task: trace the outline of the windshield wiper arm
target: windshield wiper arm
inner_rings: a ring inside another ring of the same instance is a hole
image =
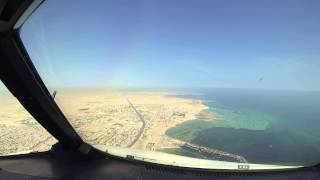
[[[55,90],[52,95],[52,96],[54,100],[57,93],[57,91]]]

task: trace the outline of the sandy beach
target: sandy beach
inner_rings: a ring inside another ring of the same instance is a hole
[[[203,105],[201,101],[179,98],[170,97],[163,94],[149,93],[140,93],[138,94],[134,94],[128,95],[131,102],[135,105],[137,109],[143,116],[147,124],[142,137],[133,147],[135,148],[142,149],[154,150],[164,148],[169,148],[176,147],[177,141],[165,135],[166,130],[179,124],[186,121],[190,120],[195,119],[197,114],[206,109],[207,109],[207,106]]]

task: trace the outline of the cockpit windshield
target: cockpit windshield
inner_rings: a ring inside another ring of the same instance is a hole
[[[86,142],[109,153],[131,157],[138,156],[142,160],[155,159],[159,162],[186,163],[195,167],[199,164],[222,163],[254,164],[288,166],[308,166],[320,163],[320,46],[319,1],[283,0],[254,1],[194,0],[144,0],[66,1],[56,0],[44,2],[29,18],[20,29],[21,39],[34,65],[54,99],[73,127]]]

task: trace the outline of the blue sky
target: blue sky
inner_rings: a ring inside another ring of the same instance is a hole
[[[119,0],[93,1],[47,1],[30,17],[21,30],[21,37],[34,63],[45,82],[50,88],[61,87],[94,87],[98,86],[143,87],[216,87],[239,88],[283,89],[297,89],[320,90],[320,22],[319,0],[267,0],[263,1],[243,0]]]

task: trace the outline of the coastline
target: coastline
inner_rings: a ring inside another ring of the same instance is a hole
[[[108,90],[100,91],[93,90],[85,91],[66,91],[60,90],[55,100],[71,124],[83,139],[90,144],[98,146],[104,146],[129,147],[145,150],[150,150],[154,151],[160,149],[177,147],[185,142],[169,137],[165,133],[167,130],[181,123],[195,119],[199,113],[209,108],[199,100],[176,97],[170,96],[175,93],[161,92],[116,92]],[[45,150],[49,149],[51,144],[56,140],[46,132],[21,106],[15,99],[8,96],[11,99],[0,104],[5,110],[0,123],[1,126],[11,132],[16,131],[18,128],[22,134],[12,134],[13,139],[8,139],[2,138],[1,143],[10,145],[9,150],[4,150],[0,153],[15,153],[16,151],[35,150]],[[33,133],[32,129],[38,129],[39,133],[34,133],[32,140],[25,140],[29,131]],[[28,142],[24,143],[24,147],[14,147],[16,143],[21,141]],[[39,145],[38,142],[43,141],[44,137],[51,137],[49,141]],[[131,107],[127,100],[131,101],[132,105]],[[143,125],[141,118],[145,121]],[[137,111],[141,116],[137,116]],[[143,127],[143,132],[139,133]],[[136,108],[136,112],[132,107]]]
[[[144,132],[142,137],[137,142],[133,147],[139,149],[155,150],[165,148],[171,148],[178,147],[182,144],[185,142],[170,137],[165,134],[168,129],[175,127],[175,126],[184,122],[196,119],[198,114],[204,110],[208,110],[208,106],[204,105],[200,100],[194,100],[183,98],[177,98],[166,95],[169,93],[161,94],[156,93],[148,94],[142,93],[144,94],[139,94],[129,95],[131,101],[134,105],[138,107],[137,110],[141,113],[145,115],[146,127],[147,130]],[[148,107],[152,106],[153,110]],[[154,116],[150,116],[151,113]]]

